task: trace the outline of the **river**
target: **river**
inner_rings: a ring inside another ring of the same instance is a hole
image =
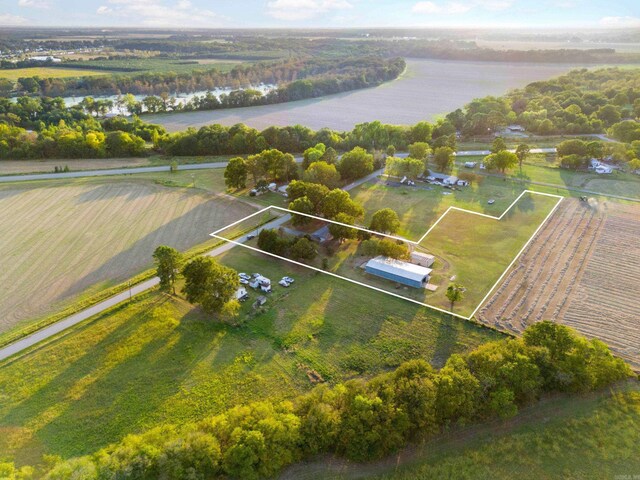
[[[487,95],[500,95],[513,88],[522,87],[533,81],[548,79],[580,66],[559,64],[512,64],[497,62],[478,62],[408,59],[406,72],[398,79],[374,88],[351,91],[319,98],[280,104],[211,111],[183,112],[168,114],[145,115],[143,120],[164,125],[170,132],[215,123],[229,125],[243,123],[260,130],[272,125],[281,126],[299,124],[315,129],[327,127],[337,130],[350,130],[355,124],[373,120],[394,124],[413,124],[421,120],[432,120],[438,116],[461,107],[472,99]]]

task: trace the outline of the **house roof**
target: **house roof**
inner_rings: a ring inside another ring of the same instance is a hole
[[[379,256],[368,261],[366,267],[375,269],[379,271],[384,272],[420,282],[433,271],[432,269],[387,257]]]

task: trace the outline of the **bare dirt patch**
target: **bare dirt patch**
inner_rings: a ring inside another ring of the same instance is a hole
[[[478,320],[505,331],[520,333],[529,325],[538,321],[550,319],[569,325],[585,335],[603,340],[619,355],[636,367],[640,366],[640,282],[640,246],[637,241],[640,236],[640,208],[609,202],[601,204],[580,202],[573,199],[565,199],[557,210],[527,248],[493,295],[478,312]]]
[[[19,324],[54,311],[65,302],[86,291],[93,292],[122,281],[152,265],[152,252],[158,245],[165,244],[183,250],[209,239],[209,232],[253,212],[253,208],[239,201],[191,189],[168,188],[145,181],[93,181],[35,188],[18,184],[0,188],[0,210],[2,214],[0,243],[3,259],[0,275],[0,332]]]

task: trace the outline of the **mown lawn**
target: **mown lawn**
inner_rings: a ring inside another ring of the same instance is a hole
[[[70,457],[93,451],[128,434],[157,424],[182,422],[218,412],[234,404],[267,398],[274,400],[291,397],[312,388],[318,378],[334,383],[356,376],[376,373],[412,358],[425,358],[438,367],[454,352],[467,351],[484,342],[498,338],[498,334],[472,324],[433,314],[429,310],[359,287],[237,247],[220,258],[226,264],[248,273],[260,272],[276,282],[286,273],[297,280],[288,290],[275,284],[267,304],[258,312],[251,305],[258,295],[251,290],[251,299],[243,304],[240,327],[227,326],[208,319],[185,302],[153,292],[81,326],[0,369],[0,456],[21,463],[37,463],[45,452]]]
[[[572,396],[549,399],[525,409],[512,420],[470,427],[439,436],[424,444],[406,449],[397,456],[377,463],[360,465],[333,459],[292,467],[282,475],[282,479],[346,480],[360,478],[370,478],[378,480],[436,480],[445,479],[468,480],[507,480],[572,479],[589,480],[634,478],[640,470],[640,458],[637,454],[637,446],[640,441],[640,385],[635,381],[611,392],[600,392],[587,396]]]
[[[442,214],[451,206],[495,216],[499,216],[517,197],[525,189],[520,186],[491,177],[480,177],[480,186],[476,183],[456,191],[447,190],[440,186],[419,182],[416,187],[406,187],[388,186],[385,181],[375,182],[368,182],[350,192],[352,197],[365,207],[365,215],[364,224],[368,225],[373,214],[378,210],[384,208],[390,208],[397,212],[401,221],[401,227],[397,235],[416,242]],[[496,202],[491,205],[487,203],[490,198]]]

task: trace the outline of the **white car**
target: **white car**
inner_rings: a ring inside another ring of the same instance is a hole
[[[270,293],[272,290],[270,285],[261,285],[260,288],[260,290],[266,293]]]
[[[241,285],[242,284],[245,285],[249,284],[249,280],[245,278],[241,277],[239,281]]]
[[[245,273],[240,273],[238,274],[241,279],[249,280],[251,277],[251,276]]]
[[[278,282],[279,284],[280,285],[284,287],[288,287],[290,286],[290,282],[289,284],[284,278]]]
[[[294,279],[290,277],[286,276],[281,279],[288,283],[290,283],[288,284],[294,283]]]
[[[495,200],[493,199],[489,199],[487,203],[490,205],[494,204],[495,202]]]

